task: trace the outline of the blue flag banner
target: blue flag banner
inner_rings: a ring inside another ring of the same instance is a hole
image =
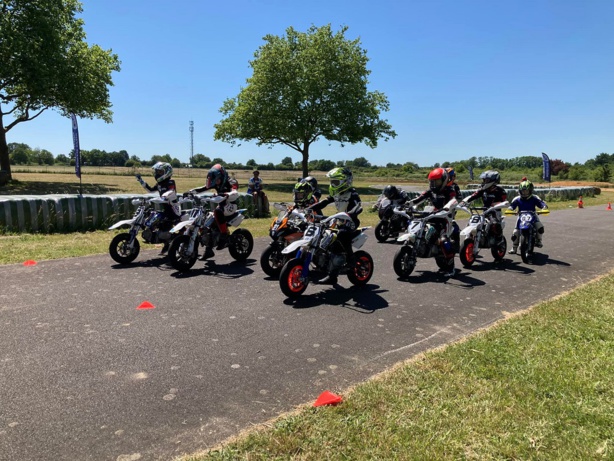
[[[81,165],[80,152],[79,141],[79,137],[77,121],[75,114],[71,114],[72,126],[73,140],[75,159],[75,173],[78,178],[81,178],[80,163]]]
[[[551,177],[550,162],[549,157],[544,153],[542,153],[543,163],[543,178],[544,180],[549,182],[551,181]]]
[[[473,168],[474,167],[470,166],[468,167],[470,180],[473,180],[474,178]]]

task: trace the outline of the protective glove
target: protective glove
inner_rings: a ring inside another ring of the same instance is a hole
[[[136,174],[135,176],[138,182],[143,186],[145,185],[145,181],[142,178],[140,174]]]

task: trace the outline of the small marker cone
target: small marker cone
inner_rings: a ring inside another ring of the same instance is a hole
[[[612,208],[611,203],[607,203],[609,204],[607,205],[606,210],[610,210],[611,212]]]
[[[580,196],[578,202],[578,208],[583,208],[583,203],[582,196]]]
[[[32,260],[27,260],[22,264],[25,266],[34,266],[38,263],[36,261]]]
[[[154,305],[147,301],[142,302],[137,308],[137,310],[154,309],[155,307]]]
[[[328,391],[324,391],[316,400],[313,405],[315,407],[326,405],[334,405],[342,402],[342,397],[334,394]]]

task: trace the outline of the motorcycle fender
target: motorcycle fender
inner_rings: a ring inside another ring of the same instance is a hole
[[[477,231],[477,226],[466,226],[460,233],[461,238],[469,238],[467,237],[475,238]]]
[[[186,220],[188,221],[183,221],[175,225],[170,231],[172,233],[176,233],[180,231],[186,227],[192,225],[194,221],[192,220]]]
[[[127,220],[123,220],[116,223],[107,229],[110,230],[116,229],[125,225],[131,226],[134,222],[134,219],[129,219]]]
[[[290,254],[309,243],[309,240],[300,239],[291,243],[286,247],[282,250],[282,254]]]
[[[408,241],[412,244],[415,240],[415,235],[410,233],[406,233],[397,238],[397,242],[404,242]]]

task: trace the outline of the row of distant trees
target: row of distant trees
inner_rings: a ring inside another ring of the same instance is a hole
[[[353,160],[337,161],[322,159],[309,161],[309,171],[327,171],[338,166],[346,166],[364,174],[372,174],[378,176],[391,176],[425,174],[433,167],[454,167],[458,175],[467,175],[471,167],[476,171],[493,169],[503,172],[538,173],[542,166],[542,156],[523,156],[507,159],[485,156],[475,157],[455,162],[446,162],[425,166],[420,166],[414,162],[396,163],[388,163],[384,166],[372,165],[365,157],[358,157]],[[260,163],[253,159],[248,160],[245,164],[226,161],[220,157],[211,158],[203,154],[195,154],[190,165],[168,155],[153,155],[149,160],[141,159],[135,155],[130,156],[126,150],[107,152],[103,150],[81,150],[81,162],[83,166],[109,166],[137,168],[150,166],[159,161],[170,163],[174,168],[189,167],[207,169],[217,163],[224,164],[228,169],[293,170],[301,170],[302,165],[301,161],[294,162],[289,156],[282,159],[280,163]],[[607,183],[611,180],[614,169],[614,154],[602,153],[584,163],[570,163],[557,159],[551,159],[551,174],[559,180],[594,180]],[[9,148],[11,165],[75,165],[74,151],[68,155],[60,154],[55,157],[48,150],[30,147],[22,143],[10,143]]]

